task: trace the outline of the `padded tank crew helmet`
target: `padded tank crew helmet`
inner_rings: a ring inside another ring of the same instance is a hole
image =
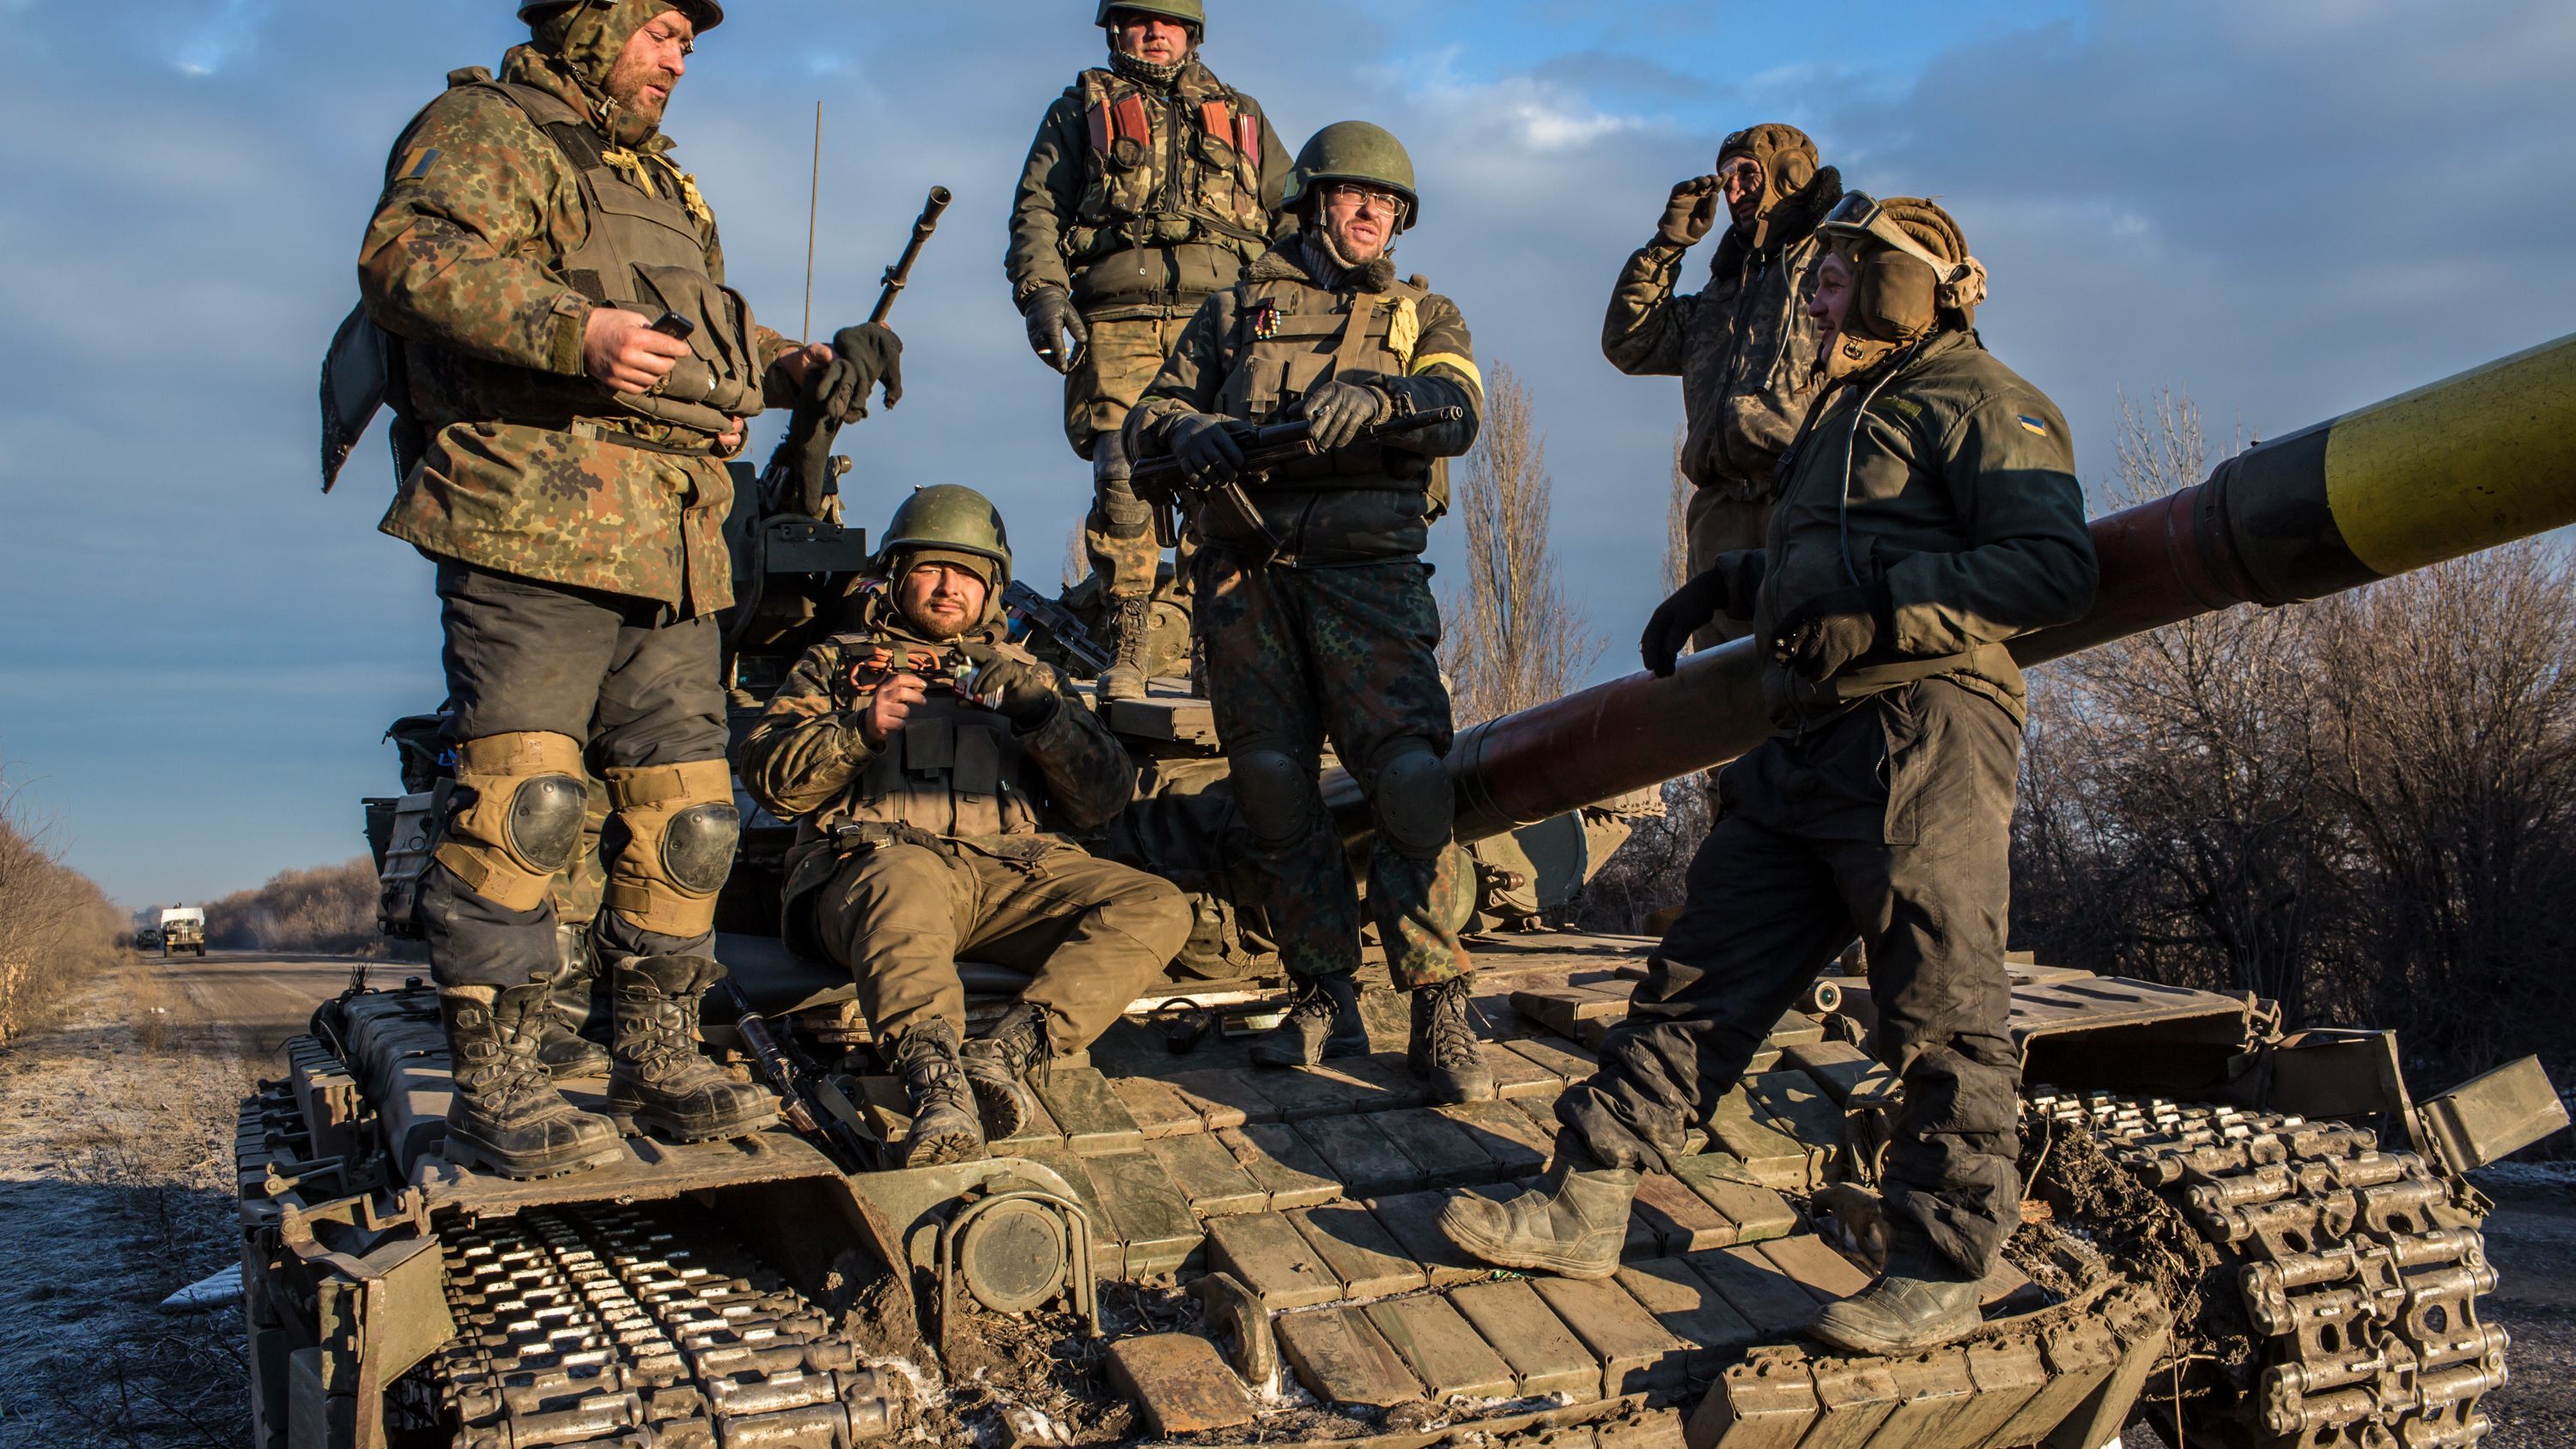
[[[1418,218],[1419,206],[1414,166],[1405,147],[1387,130],[1365,121],[1343,121],[1324,127],[1303,145],[1287,181],[1283,199],[1283,208],[1295,212],[1320,187],[1334,183],[1347,183],[1392,191],[1402,203],[1396,229],[1399,234],[1410,229]]]
[[[1834,351],[1823,360],[1828,377],[1841,377],[1864,371],[1886,356],[1931,334],[1947,317],[1960,327],[1972,325],[1975,309],[1986,295],[1986,270],[1969,252],[1956,222],[1938,205],[1923,198],[1891,198],[1883,202],[1863,192],[1850,192],[1833,207],[1817,230],[1853,268],[1853,292]]]
[[[594,7],[604,10],[613,8],[617,0],[523,0],[518,9],[518,19],[534,28],[551,15],[568,9]],[[702,35],[720,25],[726,17],[720,0],[670,0],[671,8],[679,10],[689,18],[698,34]]]
[[[938,485],[919,488],[899,505],[889,521],[877,557],[879,571],[892,580],[898,560],[906,557],[963,563],[986,576],[992,598],[997,601],[1011,580],[1012,556],[1003,519],[988,499],[974,489],[960,485]]]

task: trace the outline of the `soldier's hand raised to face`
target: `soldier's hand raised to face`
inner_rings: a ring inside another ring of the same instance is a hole
[[[903,728],[913,707],[926,699],[926,683],[919,676],[903,673],[891,676],[878,685],[858,719],[862,738],[873,748],[882,748],[888,738]]]
[[[1718,211],[1725,201],[1724,182],[1717,175],[1705,175],[1681,182],[1674,187],[1658,228],[1658,238],[1672,245],[1687,248],[1703,240],[1713,228]]]
[[[583,360],[587,375],[617,393],[644,394],[669,375],[676,361],[691,354],[688,343],[650,329],[653,320],[637,312],[601,306],[589,312],[584,329]]]

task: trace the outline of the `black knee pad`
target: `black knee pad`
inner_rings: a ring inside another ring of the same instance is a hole
[[[733,804],[701,803],[676,812],[665,828],[662,844],[662,866],[671,879],[685,890],[710,895],[722,887],[730,873],[740,832],[740,815]]]
[[[1431,859],[1452,843],[1455,807],[1453,787],[1444,764],[1425,741],[1409,741],[1393,750],[1376,769],[1371,797],[1373,811],[1383,838],[1397,853],[1412,859]]]
[[[505,825],[508,847],[531,865],[549,872],[561,871],[575,859],[581,844],[587,803],[586,788],[581,780],[565,775],[544,775],[527,778],[515,787]]]
[[[1230,781],[1256,850],[1274,853],[1288,849],[1302,840],[1312,827],[1321,792],[1312,774],[1283,752],[1254,749],[1230,761]]]

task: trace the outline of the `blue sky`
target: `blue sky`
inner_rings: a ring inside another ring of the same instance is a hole
[[[1211,64],[1263,100],[1290,138],[1353,115],[1389,124],[1414,146],[1426,216],[1399,256],[1460,302],[1484,356],[1521,372],[1549,437],[1565,583],[1620,667],[1653,594],[1677,384],[1619,377],[1598,355],[1599,310],[1615,271],[1652,229],[1669,183],[1706,169],[1723,132],[1760,119],[1801,123],[1857,186],[1941,195],[1994,275],[1985,338],[2068,412],[2088,479],[2107,474],[2117,396],[2172,384],[2198,399],[2216,434],[2273,435],[2575,329],[2576,9],[2556,0],[2046,1],[2024,4],[1835,0],[1791,6],[1317,0],[1257,7],[1212,0]],[[367,440],[334,497],[315,493],[313,383],[321,347],[354,296],[352,260],[392,135],[453,66],[493,62],[514,37],[508,0],[0,0],[0,584],[0,760],[79,865],[127,902],[208,896],[362,849],[357,798],[394,786],[384,724],[441,696],[427,564],[372,530],[392,485],[380,438]],[[959,198],[895,319],[908,338],[908,402],[851,430],[855,518],[872,523],[914,482],[973,482],[1000,499],[1037,574],[1051,575],[1086,486],[1057,429],[1055,380],[1028,355],[999,274],[1008,192],[1039,110],[1098,49],[1089,0],[959,0],[905,7],[853,0],[737,0],[676,98],[670,126],[724,222],[734,276],[768,321],[793,329],[800,309],[811,106],[828,106],[817,330],[860,316],[925,189],[945,183]]]

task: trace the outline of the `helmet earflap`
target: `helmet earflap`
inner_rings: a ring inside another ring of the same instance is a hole
[[[1932,268],[1920,260],[1893,248],[1867,247],[1850,260],[1854,276],[1852,297],[1843,324],[1844,331],[1862,339],[1900,344],[1911,342],[1932,330],[1938,320],[1940,280]]]

